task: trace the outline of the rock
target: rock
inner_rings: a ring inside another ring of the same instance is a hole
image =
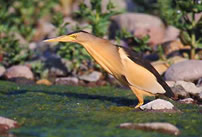
[[[175,53],[184,47],[184,46],[180,40],[178,39],[176,40],[170,41],[163,44],[162,45],[164,52],[166,56],[171,55],[175,55]]]
[[[57,35],[55,30],[55,26],[48,21],[47,18],[42,18],[38,20],[37,24],[36,31],[33,37],[34,41],[42,41],[45,37],[50,38],[56,37]]]
[[[13,66],[7,69],[4,75],[7,79],[20,78],[20,77],[23,78],[29,79],[33,80],[34,78],[34,76],[32,72],[29,67],[21,65],[15,65],[17,66]]]
[[[41,58],[44,63],[46,68],[49,68],[49,75],[53,77],[62,76],[66,76],[68,72],[68,69],[62,60],[63,59],[54,53],[48,50],[44,53],[44,54],[42,58]]]
[[[37,81],[36,84],[42,85],[46,85],[49,86],[53,84],[49,81],[50,80],[45,79],[41,79]]]
[[[112,23],[110,27],[110,33],[111,33],[109,37],[112,39],[114,39],[115,35],[117,30],[125,30],[132,33],[135,36],[139,38],[141,38],[147,35],[151,36],[150,37],[149,44],[152,46],[162,43],[165,35],[165,31],[166,29],[164,24],[161,20],[161,19],[155,16],[150,15],[141,13],[124,13],[113,17],[112,19]]]
[[[202,87],[202,78],[200,78],[197,82],[197,86],[200,87]]]
[[[17,39],[20,44],[23,45],[28,45],[28,42],[21,34],[16,31],[14,31],[10,32],[14,35],[15,39]]]
[[[0,66],[0,77],[3,76],[6,71],[5,67],[4,66]]]
[[[169,123],[161,122],[153,122],[151,123],[139,123],[135,124],[131,123],[124,123],[120,124],[119,128],[120,126],[120,128],[129,129],[136,129],[146,131],[154,131],[158,132],[165,133],[173,135],[177,135],[176,136],[180,134],[180,130],[175,126]]]
[[[177,97],[179,99],[184,99],[185,98],[190,97],[188,92],[186,91],[185,90],[182,86],[178,85],[173,84],[175,85],[172,87],[171,88],[176,98]]]
[[[158,110],[173,109],[174,107],[174,105],[168,101],[161,99],[158,99],[154,100],[144,105],[140,106],[140,109],[145,110]]]
[[[165,35],[163,41],[163,43],[176,40],[178,37],[180,33],[180,30],[173,26],[168,26],[166,29]]]
[[[153,67],[157,70],[160,75],[161,75],[169,68],[169,64],[165,62],[161,61],[156,61],[151,63]]]
[[[182,81],[179,81],[175,82],[174,83],[172,82],[171,86],[168,84],[171,88],[176,97],[181,98],[179,99],[190,98],[188,97],[193,96],[199,99],[200,101],[199,96],[199,95],[202,91],[202,87],[197,87],[194,83]]]
[[[175,81],[166,81],[166,82],[169,87],[174,87],[175,83]]]
[[[187,104],[191,104],[195,103],[194,100],[195,99],[190,98],[186,98],[178,101],[182,102],[180,103]]]
[[[197,100],[200,102],[202,102],[202,90],[197,96]]]
[[[185,81],[192,81],[197,80],[202,77],[202,60],[188,60],[186,61],[180,62],[176,64],[171,65],[171,67],[169,67],[165,74],[165,80],[172,81],[184,80]]]
[[[14,128],[18,128],[19,126],[19,125],[16,121],[3,117],[0,116],[0,134],[7,132],[8,130]]]
[[[71,10],[72,12],[72,8],[73,0],[60,0],[60,4],[61,8],[59,11],[60,12],[62,12],[64,16],[70,16],[72,14]]]
[[[97,71],[94,71],[88,74],[86,74],[79,76],[79,79],[84,80],[90,82],[95,82],[99,80],[101,77],[102,75],[103,74]]]
[[[33,42],[29,43],[29,48],[32,52],[33,51],[37,49],[37,43],[36,42]]]
[[[200,93],[201,91],[202,90],[198,87],[196,87],[196,85],[194,83],[182,81],[177,81],[174,86],[173,88],[172,86],[172,89],[176,87],[178,87],[178,90],[180,87],[182,91],[183,90],[187,93],[191,95],[196,95]],[[175,93],[174,89],[173,92]]]
[[[56,78],[55,83],[58,85],[78,85],[79,81],[78,78],[74,77],[65,77],[61,78]]]

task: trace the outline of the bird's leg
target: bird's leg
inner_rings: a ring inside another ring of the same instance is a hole
[[[140,106],[144,104],[143,96],[141,95],[136,95],[137,98],[139,102],[135,107],[136,109],[140,107]]]
[[[140,106],[144,104],[144,100],[143,96],[142,91],[134,87],[129,87],[131,88],[133,92],[136,96],[139,102],[138,103],[135,107],[135,109],[139,108]]]

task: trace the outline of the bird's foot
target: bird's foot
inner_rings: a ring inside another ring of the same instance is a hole
[[[135,109],[139,108],[142,104],[143,106],[143,102],[139,102],[135,107]]]

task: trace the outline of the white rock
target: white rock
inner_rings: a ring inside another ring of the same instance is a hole
[[[174,105],[168,101],[161,99],[157,99],[155,100],[154,100],[144,105],[140,106],[140,109],[145,110],[154,110],[169,109],[173,109],[174,107]]]
[[[21,65],[15,65],[17,66],[13,66],[7,69],[5,73],[6,74],[4,74],[7,79],[17,78],[21,77],[33,80],[34,78],[34,76],[32,72],[29,67]]]
[[[195,84],[191,82],[181,81],[177,81],[175,84],[175,88],[176,86],[180,86],[188,93],[194,95],[199,94],[201,90],[198,86],[197,88]]]

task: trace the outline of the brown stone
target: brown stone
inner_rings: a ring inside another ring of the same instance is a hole
[[[163,47],[164,52],[166,56],[170,54],[183,48],[184,46],[180,40],[179,39],[177,40],[167,42],[162,45]]]
[[[153,62],[151,63],[153,67],[157,70],[160,75],[161,75],[169,68],[169,64],[165,62],[161,61],[155,61],[157,62]]]
[[[15,65],[17,66],[13,66],[7,69],[4,75],[7,79],[18,78],[20,77],[29,79],[33,80],[34,78],[34,76],[30,68],[26,66],[20,65]]]
[[[45,79],[41,79],[37,81],[36,84],[42,85],[46,85],[49,86],[53,84],[49,81],[50,80]]]

